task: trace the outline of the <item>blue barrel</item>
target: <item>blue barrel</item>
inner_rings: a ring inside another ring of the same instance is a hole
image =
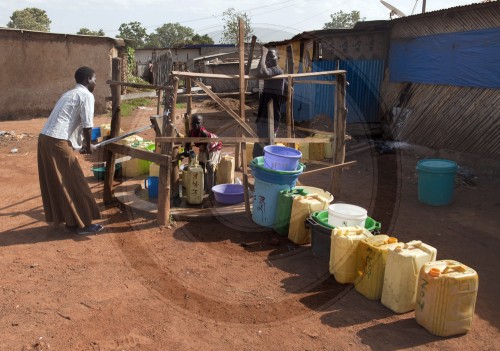
[[[255,178],[254,183],[254,192],[252,208],[252,218],[255,223],[265,227],[272,228],[275,221],[277,203],[280,191],[285,190],[290,190],[293,186],[286,184],[277,184],[265,182]]]
[[[457,168],[456,162],[443,159],[426,159],[418,162],[416,168],[418,172],[418,200],[423,203],[434,206],[444,206],[448,205],[452,202],[455,182],[455,176]]]
[[[297,179],[304,169],[304,164],[299,164],[296,171],[279,171],[268,169],[263,166],[263,157],[257,157],[249,164],[254,178],[254,192],[252,208],[252,218],[255,223],[265,227],[272,228],[275,221],[277,203],[280,191],[292,189],[296,184]]]

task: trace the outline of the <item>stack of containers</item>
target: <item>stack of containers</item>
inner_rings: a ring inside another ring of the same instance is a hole
[[[254,158],[250,164],[251,171],[254,177],[254,197],[252,207],[252,218],[255,223],[265,227],[272,228],[275,220],[278,196],[281,190],[290,190],[295,186],[298,178],[305,168],[303,164],[299,162],[301,155],[300,151],[283,146],[269,145],[264,148],[264,156]]]
[[[329,224],[328,223],[328,210],[314,211],[307,220],[307,225],[311,230],[311,248],[314,255],[323,258],[330,259],[331,247],[331,242],[332,232],[335,227]],[[365,221],[365,228],[373,234],[377,234],[380,233],[381,223],[376,221],[370,217],[367,217]]]

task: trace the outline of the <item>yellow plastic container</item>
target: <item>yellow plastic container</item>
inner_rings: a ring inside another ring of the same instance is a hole
[[[333,142],[325,142],[327,143],[323,143],[323,152],[324,158],[333,158]],[[330,135],[316,134],[315,133],[314,137],[321,138],[328,138],[329,136]]]
[[[325,158],[324,151],[324,147],[323,143],[310,143],[309,146],[309,160],[315,160],[320,161],[324,159]]]
[[[301,159],[304,161],[306,161],[310,159],[309,154],[309,143],[300,143],[298,147],[298,150],[301,151],[302,155]]]
[[[133,158],[122,163],[122,172],[123,176],[131,178],[136,177],[143,174],[147,174],[149,172],[150,162],[148,161],[136,158]],[[143,150],[148,150],[148,146],[153,144],[155,142],[149,141],[144,141],[142,137],[138,136],[130,136],[119,141],[119,143]]]
[[[305,227],[305,222],[312,212],[324,210],[328,207],[329,199],[316,194],[311,195],[297,196],[293,197],[292,206],[290,217],[290,222],[288,234],[288,239],[297,244],[305,244],[310,243],[310,230]]]
[[[356,253],[358,244],[362,240],[373,236],[373,234],[364,228],[357,226],[355,227],[336,227],[332,230],[329,269],[330,272],[334,277],[336,281],[342,284],[350,283],[354,283],[356,275]]]
[[[222,157],[220,162],[217,167],[216,184],[230,184],[234,183],[234,179],[235,161],[234,157],[228,156],[230,155],[226,155]]]
[[[425,263],[420,271],[417,289],[417,296],[415,314],[416,322],[435,335],[443,337],[467,333],[470,329],[472,324],[477,296],[478,286],[478,276],[475,270],[459,262],[451,260],[442,260]]]
[[[183,184],[185,185],[186,189],[186,199],[187,203],[192,204],[201,204],[203,201],[204,177],[204,171],[202,167],[197,163],[188,166],[187,171],[183,173]],[[187,179],[184,179],[185,175]]]
[[[306,193],[311,194],[316,194],[324,198],[329,203],[331,203],[334,199],[333,195],[329,192],[320,188],[316,187],[308,186],[299,185],[301,186],[296,186],[295,189],[303,189]]]
[[[109,124],[102,124],[101,123],[100,128],[101,137],[109,136],[110,135],[111,125]]]
[[[246,154],[247,164],[250,164],[253,159],[253,153],[254,143],[246,143]]]
[[[159,176],[159,170],[160,166],[158,164],[152,163],[151,163],[149,167],[149,175],[152,176]]]
[[[367,298],[373,300],[379,300],[381,297],[384,279],[385,267],[389,249],[398,245],[396,238],[381,234],[364,239],[358,244],[356,256],[356,277],[354,282],[355,288],[358,292]]]
[[[384,279],[381,298],[381,303],[396,313],[403,313],[415,310],[417,283],[420,270],[423,265],[428,262],[435,261],[437,253],[437,249],[419,241],[412,241],[389,249],[384,276]]]

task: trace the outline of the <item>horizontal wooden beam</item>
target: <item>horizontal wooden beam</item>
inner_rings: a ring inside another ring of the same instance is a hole
[[[105,149],[112,152],[121,154],[127,156],[135,157],[136,158],[153,162],[160,165],[167,165],[172,160],[171,156],[139,149],[130,147],[131,146],[114,143],[112,143],[105,146]]]
[[[355,165],[358,162],[356,161],[349,161],[351,162],[346,162],[341,164],[331,165],[312,170],[309,170],[302,173],[304,175],[306,175],[314,172],[323,171],[327,169],[343,168],[344,167]]]
[[[300,83],[303,84],[315,84],[332,85],[336,85],[336,83],[335,81],[331,81],[313,80],[294,80],[294,84]]]
[[[259,79],[286,79],[289,77],[293,78],[310,77],[329,75],[339,75],[346,74],[346,70],[336,70],[332,71],[310,72],[306,73],[286,74],[277,75],[272,77],[260,77],[244,75],[244,79],[248,79],[252,80]],[[202,73],[195,72],[173,71],[172,75],[176,76],[187,77],[192,77],[225,79],[239,79],[239,75],[216,74]]]
[[[165,90],[169,90],[167,91],[173,90],[173,86],[160,86],[147,84],[131,83],[119,81],[109,80],[107,80],[106,83],[112,86],[117,86],[115,85],[124,86],[137,88],[152,89],[156,90],[160,89]]]
[[[229,143],[241,143],[245,142],[250,143],[255,143],[260,142],[264,143],[269,142],[269,138],[258,138],[248,137],[242,136],[244,137],[220,137],[214,138],[192,137],[157,137],[154,141],[161,143],[167,142],[174,143],[204,143],[217,142],[219,141]],[[305,138],[274,138],[275,143],[326,143],[330,142],[335,138],[324,138],[309,137]]]

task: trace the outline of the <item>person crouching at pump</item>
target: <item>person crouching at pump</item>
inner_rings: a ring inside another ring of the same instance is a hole
[[[195,146],[199,148],[198,162],[203,169],[205,173],[204,181],[205,185],[205,190],[207,193],[211,193],[211,189],[215,184],[215,175],[217,167],[221,160],[222,142],[212,142],[208,143],[194,143]],[[190,137],[217,138],[217,135],[208,131],[203,125],[203,116],[195,113],[191,118],[190,129],[187,136]],[[191,149],[191,143],[186,143],[183,156],[189,157],[189,152]]]

